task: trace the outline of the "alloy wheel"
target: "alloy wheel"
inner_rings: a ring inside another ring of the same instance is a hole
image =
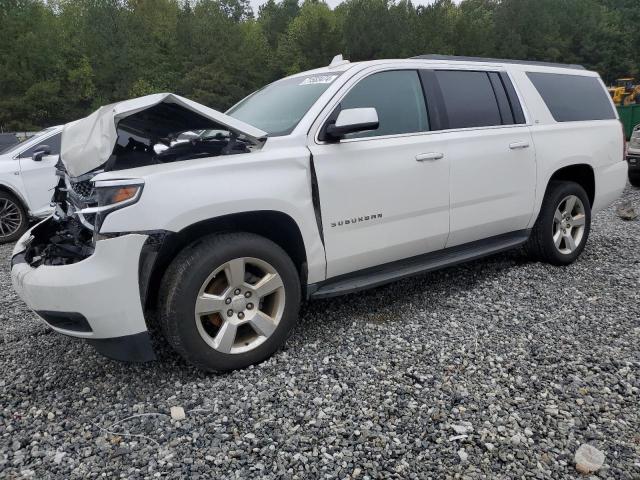
[[[0,198],[0,237],[9,237],[19,231],[24,221],[22,213],[18,205],[10,199],[4,198]]]
[[[232,259],[216,269],[202,284],[195,303],[195,319],[198,331],[205,342],[216,351],[227,354],[243,353],[255,349],[271,336],[276,329],[284,313],[285,301],[285,291],[283,281],[273,266],[262,260],[250,257]]]
[[[563,254],[569,254],[575,251],[580,245],[584,237],[586,218],[584,206],[580,198],[574,195],[569,195],[562,200],[555,211],[552,230],[554,243],[559,252]]]

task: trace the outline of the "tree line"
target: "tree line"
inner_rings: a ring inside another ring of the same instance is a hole
[[[480,56],[578,63],[600,72],[606,81],[638,73],[640,65],[640,2],[636,0],[463,0],[457,4],[450,0],[438,0],[426,5],[415,5],[409,0],[347,0],[333,9],[320,0],[269,0],[254,13],[248,0],[0,0],[0,127],[4,130],[30,130],[66,122],[84,116],[99,106],[136,96],[165,91],[175,92],[222,111],[257,88],[285,75],[327,64],[337,52],[352,61],[385,58],[404,58],[425,53]]]

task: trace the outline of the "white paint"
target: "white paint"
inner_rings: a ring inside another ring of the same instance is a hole
[[[8,153],[0,154],[0,185],[11,191],[21,202],[30,215],[36,217],[43,217],[51,213],[53,209],[50,205],[54,187],[56,186],[55,167],[58,160],[58,155],[45,156],[41,161],[37,162],[30,157],[21,158],[26,151],[33,147],[44,144],[62,131],[62,126],[57,126],[40,133],[25,141],[17,148]]]
[[[219,124],[223,127],[244,135],[256,142],[267,136],[265,132],[227,115],[175,94],[165,93],[160,93],[132,99],[102,107],[88,116],[65,125],[63,130],[61,150],[61,158],[70,176],[77,177],[85,174],[103,165],[110,157],[118,138],[116,126],[120,120],[141,111],[162,103],[166,103],[179,105]]]
[[[34,268],[25,263],[14,264],[11,274],[14,289],[32,310],[67,312],[76,312],[85,316],[93,331],[89,332],[68,331],[60,328],[52,328],[60,333],[83,338],[100,339],[136,334],[147,330],[143,314],[138,283],[138,260],[142,246],[146,239],[147,235],[127,235],[97,242],[95,253],[81,262],[63,266],[41,266]],[[14,249],[14,255],[23,251],[31,233],[27,232],[17,243]]]
[[[487,237],[531,227],[536,220],[550,176],[561,167],[583,163],[594,169],[596,180],[594,212],[606,207],[619,196],[626,183],[627,164],[622,157],[623,138],[618,120],[556,123],[524,71],[534,71],[598,77],[594,72],[542,66],[438,60],[385,60],[337,66],[334,71],[341,72],[288,136],[268,138],[261,148],[249,153],[162,164],[99,174],[92,180],[143,179],[145,187],[138,202],[107,215],[101,233],[161,230],[176,232],[201,221],[234,213],[271,210],[287,215],[298,225],[304,242],[308,266],[308,283]],[[319,141],[318,133],[333,110],[350,89],[366,76],[380,71],[417,68],[504,71],[509,74],[522,101],[527,121],[525,125],[473,128],[349,139],[336,144]],[[145,235],[127,235],[97,242],[95,254],[77,264],[59,267],[15,265],[12,272],[14,286],[24,300],[34,309],[80,312],[86,316],[95,332],[91,335],[63,332],[77,336],[109,337],[137,333],[145,329],[138,291],[138,258]],[[311,154],[318,181],[323,231],[319,232],[312,200]],[[140,103],[133,100],[121,111],[132,112],[139,106],[156,104],[148,99]],[[300,78],[329,72],[326,68],[294,75]],[[214,111],[216,119],[231,123],[232,118]],[[84,153],[101,150],[102,146],[84,145]],[[111,109],[107,124],[113,123],[119,111]],[[15,254],[22,250],[29,233],[16,246]],[[202,112],[205,108],[190,103],[190,108]],[[82,163],[99,161],[77,157]]]

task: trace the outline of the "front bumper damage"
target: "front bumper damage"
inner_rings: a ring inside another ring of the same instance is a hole
[[[149,361],[155,358],[144,316],[139,287],[139,264],[142,251],[149,236],[144,234],[126,234],[91,242],[64,242],[66,227],[61,227],[59,221],[50,217],[29,230],[16,244],[12,257],[12,281],[14,289],[30,308],[54,330],[63,334],[88,340],[101,353],[111,358],[128,361]]]
[[[65,125],[62,132],[60,159],[56,168],[58,183],[53,195],[54,214],[28,231],[17,243],[12,256],[12,283],[19,296],[55,331],[88,340],[103,354],[121,360],[145,361],[155,359],[144,316],[144,307],[155,292],[153,274],[165,240],[169,232],[162,231],[101,233],[102,222],[112,212],[138,202],[144,188],[144,179],[126,176],[93,181],[101,173],[166,163],[226,155],[247,154],[262,147],[268,133],[227,115],[173,94],[155,94],[102,107],[89,116]]]

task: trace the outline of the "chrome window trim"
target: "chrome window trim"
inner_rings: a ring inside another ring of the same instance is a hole
[[[362,80],[374,74],[387,71],[402,70],[412,70],[417,71],[421,69],[436,70],[443,70],[501,72],[506,73],[512,83],[525,117],[525,123],[520,124],[500,125],[495,125],[479,127],[458,128],[405,133],[400,134],[386,135],[348,139],[341,140],[339,143],[350,143],[360,141],[401,138],[413,136],[438,134],[454,132],[466,132],[481,131],[505,128],[526,127],[532,127],[529,113],[522,99],[522,95],[510,72],[503,67],[487,68],[458,68],[448,65],[442,65],[423,67],[412,65],[395,65],[392,67],[386,66],[372,67],[370,71],[364,70],[365,74],[361,76],[356,75],[347,81],[346,89],[343,93],[344,84],[337,93],[325,106],[322,113],[316,118],[322,118],[315,132],[313,139],[314,143],[318,145],[324,145],[336,143],[318,140],[320,133],[325,123],[337,104]],[[429,100],[425,98],[425,105]],[[350,83],[354,78],[354,82]],[[317,123],[317,119],[313,123]]]

